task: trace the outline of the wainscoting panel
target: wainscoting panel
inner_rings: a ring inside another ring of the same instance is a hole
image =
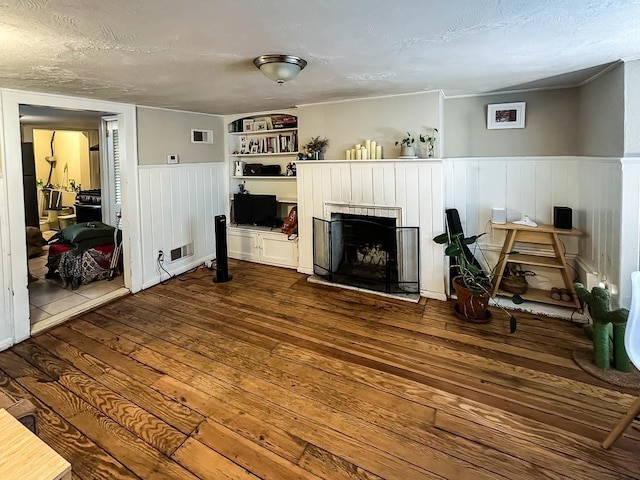
[[[180,273],[215,257],[215,235],[214,216],[226,213],[227,206],[225,199],[225,164],[216,162],[207,164],[187,164],[175,166],[140,166],[139,171],[141,203],[141,233],[143,248],[143,288],[147,288],[169,277],[157,265],[158,250],[164,251],[164,268],[172,274]],[[174,262],[170,262],[170,250],[193,242],[193,255],[185,257]]]
[[[313,274],[313,264],[312,217],[325,218],[325,203],[341,203],[365,207],[398,207],[402,209],[402,226],[420,226],[420,289],[422,295],[434,298],[444,298],[444,261],[442,248],[431,241],[434,236],[444,231],[443,212],[442,164],[441,160],[399,161],[347,161],[298,162],[299,256],[299,272]]]
[[[617,284],[619,276],[620,250],[620,224],[622,179],[619,159],[592,157],[502,157],[498,158],[451,158],[445,160],[445,208],[457,208],[467,235],[488,232],[482,241],[494,261],[505,237],[504,231],[492,231],[490,221],[492,207],[506,208],[508,221],[519,220],[525,213],[539,223],[553,224],[553,206],[567,206],[573,208],[573,226],[584,231],[585,235],[579,239],[562,236],[569,257],[579,257],[579,271],[593,273],[603,280]],[[553,284],[553,279],[538,278],[533,280]]]

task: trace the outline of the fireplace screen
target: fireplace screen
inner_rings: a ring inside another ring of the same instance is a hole
[[[419,293],[419,240],[418,227],[396,227],[396,219],[392,218],[345,214],[332,214],[331,220],[313,218],[314,274],[331,282],[387,293]]]

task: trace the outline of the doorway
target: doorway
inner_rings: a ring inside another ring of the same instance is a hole
[[[4,268],[0,275],[0,286],[4,292],[0,328],[0,338],[6,346],[27,339],[32,334],[52,326],[114,297],[106,295],[52,316],[37,324],[38,328],[31,328],[26,244],[25,239],[25,205],[18,199],[24,199],[23,182],[23,169],[21,160],[21,145],[22,141],[20,124],[21,106],[44,107],[65,111],[110,113],[118,118],[120,155],[122,181],[122,220],[120,225],[122,233],[122,255],[124,260],[122,280],[129,291],[139,291],[141,287],[141,268],[139,256],[139,207],[137,173],[137,151],[135,147],[135,124],[136,113],[134,105],[129,105],[60,96],[1,90],[0,94],[2,102],[2,148],[3,162],[0,166],[0,233],[2,249],[10,255],[4,257]]]
[[[25,220],[27,224],[30,323],[32,331],[69,316],[68,312],[101,302],[105,296],[110,299],[113,295],[126,293],[122,271],[124,259],[120,256],[118,218],[122,201],[112,202],[113,192],[120,192],[119,168],[113,166],[118,162],[117,117],[100,112],[67,110],[20,105],[20,116],[25,198]],[[104,236],[72,243],[70,233],[84,225],[97,226],[105,223]],[[32,201],[34,183],[36,203]]]

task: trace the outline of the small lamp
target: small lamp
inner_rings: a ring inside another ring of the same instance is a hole
[[[300,71],[306,67],[307,63],[304,59],[295,56],[278,54],[271,54],[267,55],[262,55],[254,59],[253,63],[266,77],[280,84],[293,79],[297,76]]]

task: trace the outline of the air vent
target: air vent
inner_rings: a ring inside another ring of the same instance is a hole
[[[193,255],[193,242],[185,245],[171,250],[170,253],[170,262],[173,262],[182,258]]]
[[[213,130],[207,130],[191,129],[191,143],[208,144],[213,144]]]

